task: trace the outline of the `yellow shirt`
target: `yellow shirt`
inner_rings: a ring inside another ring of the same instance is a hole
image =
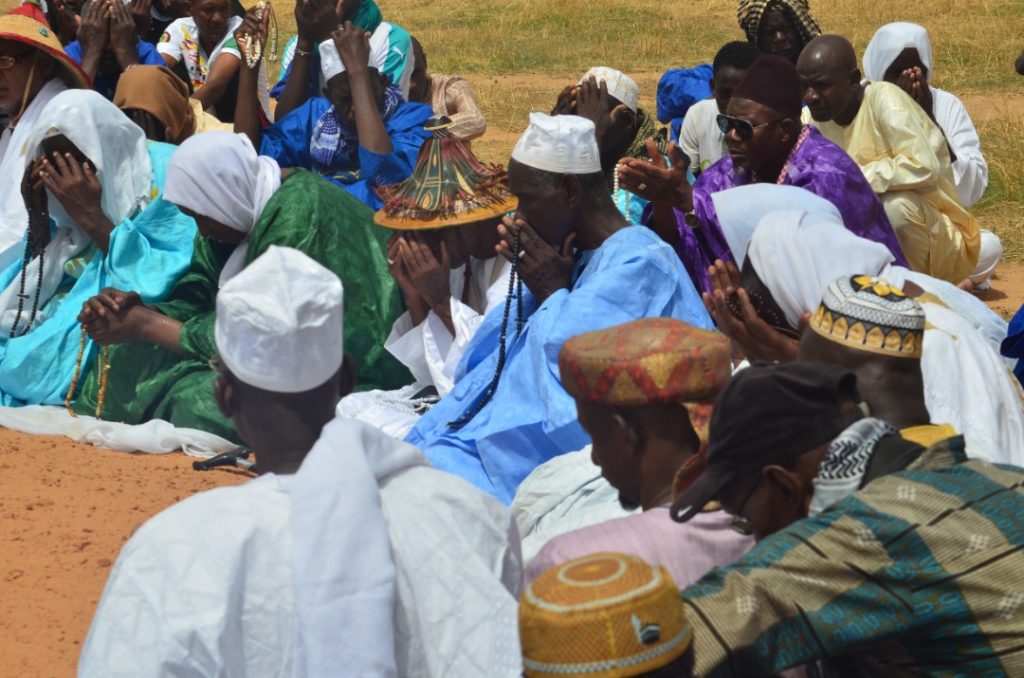
[[[203,110],[202,105],[197,99],[189,98],[189,103],[193,111],[196,121],[196,126],[194,134],[206,132],[217,131],[234,132],[233,124],[222,122],[213,115]]]
[[[909,427],[901,430],[900,433],[903,438],[927,448],[944,440],[958,435],[957,431],[951,426],[947,424],[930,424],[928,425]]]
[[[882,201],[913,269],[956,284],[970,275],[977,264],[980,246],[979,228],[976,219],[960,205],[950,154],[942,131],[902,89],[890,83],[880,82],[867,84],[860,110],[850,125],[843,127],[833,122],[813,122],[805,109],[804,118],[818,127],[822,134],[844,149],[859,165],[872,188]]]

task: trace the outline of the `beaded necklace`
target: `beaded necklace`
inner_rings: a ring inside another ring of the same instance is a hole
[[[48,210],[44,208],[41,212],[30,211],[30,223],[23,258],[23,263],[19,278],[18,306],[14,322],[12,325],[9,338],[15,337],[22,318],[24,307],[24,301],[29,297],[25,293],[27,269],[34,255],[38,255],[39,261],[37,285],[34,293],[33,304],[30,316],[21,334],[22,337],[30,330],[37,316],[43,282],[45,250],[50,241]]]
[[[784,185],[793,157],[804,142],[808,137],[811,129],[809,125],[805,125],[802,130],[788,156],[776,181],[776,185]]]
[[[613,172],[613,186],[612,193],[616,206],[623,215],[628,219],[630,218],[631,200],[632,193],[627,190],[622,192],[625,193],[625,200],[620,202],[619,196],[620,190],[619,165],[617,163]]]
[[[97,361],[99,388],[95,417],[98,421],[101,418],[108,380],[109,366],[109,346],[103,346]],[[65,401],[66,410],[73,417],[77,416],[72,408],[72,404],[80,375],[88,336],[86,327],[82,326],[80,344],[72,380]]]
[[[511,260],[511,269],[508,289],[499,336],[499,348],[498,359],[494,375],[483,395],[475,405],[459,419],[448,423],[449,428],[458,429],[469,422],[491,401],[501,377],[506,359],[507,347],[507,332],[513,299],[517,301],[516,326],[516,339],[520,336],[522,328],[525,323],[522,306],[523,288],[522,280],[518,272],[518,264],[521,253],[520,231],[517,227],[515,234],[513,256]]]

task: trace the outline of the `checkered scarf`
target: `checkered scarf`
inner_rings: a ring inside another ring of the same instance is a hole
[[[780,6],[786,10],[795,21],[802,38],[805,43],[821,34],[821,29],[817,21],[810,12],[808,0],[740,0],[737,14],[740,27],[746,32],[749,42],[757,44],[759,27],[763,17],[770,7]]]
[[[838,436],[831,444],[813,482],[815,489],[809,509],[810,515],[815,515],[854,493],[859,489],[878,442],[885,436],[899,433],[892,427],[883,421],[869,417],[857,421]]]
[[[356,129],[345,126],[339,119],[333,104],[316,123],[310,144],[310,154],[315,163],[320,167],[327,170],[332,169],[338,160],[350,162],[355,159],[358,148],[358,137]],[[382,119],[385,124],[403,102],[401,92],[397,87],[389,86],[385,89],[383,108],[381,112]]]

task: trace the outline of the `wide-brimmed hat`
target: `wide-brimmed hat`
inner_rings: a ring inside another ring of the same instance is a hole
[[[91,88],[90,79],[80,67],[65,52],[57,36],[46,20],[45,16],[36,4],[26,3],[14,9],[7,14],[0,16],[0,40],[11,40],[31,46],[54,58],[64,73],[63,79],[69,86],[87,89]]]
[[[446,117],[432,118],[425,127],[433,133],[421,149],[412,176],[400,184],[380,187],[377,192],[385,205],[375,215],[374,220],[378,225],[395,230],[430,230],[462,225],[499,217],[516,209],[519,202],[509,189],[506,169],[500,166],[484,164],[474,156],[467,144],[450,133],[451,121]]]

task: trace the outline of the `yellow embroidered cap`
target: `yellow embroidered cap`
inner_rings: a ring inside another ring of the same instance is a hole
[[[653,566],[634,556],[614,553],[600,553],[567,562],[543,573],[526,588],[520,600],[520,631],[525,675],[529,678],[550,678],[570,676],[593,678],[622,678],[639,675],[667,666],[686,652],[692,641],[692,630],[687,621],[679,591],[669,572],[663,566]]]
[[[926,322],[924,310],[919,303],[885,280],[867,275],[839,278],[828,285],[822,301],[809,323],[812,330],[829,340],[859,350],[897,357],[920,359],[922,354],[924,333]]]

